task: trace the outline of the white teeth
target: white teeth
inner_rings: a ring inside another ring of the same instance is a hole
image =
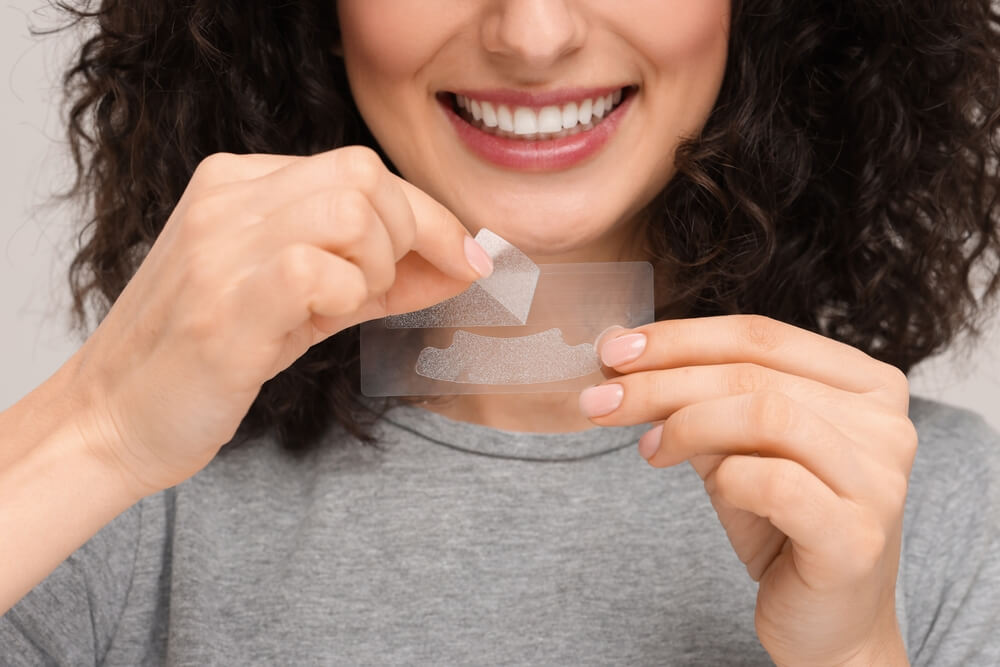
[[[510,109],[505,105],[500,105],[497,111],[498,126],[502,131],[513,132],[514,128],[513,118]]]
[[[482,117],[483,123],[489,128],[497,127],[498,123],[497,114],[492,104],[485,101],[481,103]]]
[[[517,107],[514,112],[513,120],[514,126],[514,133],[518,135],[525,135],[536,134],[538,131],[538,118],[536,114],[532,109],[525,107]]]
[[[599,97],[595,99],[593,107],[593,116],[599,119],[604,116],[605,106],[605,101],[603,97]]]
[[[560,132],[563,128],[561,108],[554,106],[548,106],[541,109],[538,115],[538,131],[542,133],[553,133]]]
[[[563,106],[561,116],[562,127],[565,129],[570,129],[576,126],[579,118],[578,113],[578,107],[574,101]]]
[[[609,114],[624,98],[623,90],[619,89],[604,96],[565,104],[561,106],[552,105],[537,109],[519,106],[513,108],[484,101],[480,101],[461,95],[455,95],[456,106],[465,113],[465,117],[487,128],[533,139],[557,138],[586,129]]]

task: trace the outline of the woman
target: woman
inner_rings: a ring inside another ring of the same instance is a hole
[[[68,76],[72,146],[94,217],[70,272],[81,329],[92,301],[101,323],[64,368],[0,417],[6,452],[0,463],[0,594],[5,664],[499,663],[576,664],[988,665],[1000,661],[999,437],[974,415],[910,397],[904,372],[973,326],[997,286],[996,134],[1000,109],[1000,39],[990,2],[916,2],[470,0],[466,2],[118,3],[109,0],[77,18],[95,30]],[[650,260],[657,270],[658,322],[603,335],[598,353],[620,375],[579,395],[486,395],[374,405],[356,392],[357,324],[441,302],[492,269],[471,235],[485,226],[543,262]],[[978,299],[970,275],[978,266],[988,279]]]

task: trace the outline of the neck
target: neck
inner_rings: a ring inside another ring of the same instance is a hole
[[[595,426],[578,411],[578,393],[535,393],[531,394],[511,394],[465,395],[449,397],[445,400],[430,400],[419,403],[420,407],[455,420],[483,425],[502,430],[524,432],[549,433],[581,431]]]

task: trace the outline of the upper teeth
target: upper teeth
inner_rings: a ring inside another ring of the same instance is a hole
[[[480,121],[487,127],[494,128],[520,135],[555,133],[574,128],[579,125],[586,125],[610,112],[622,100],[622,89],[604,96],[565,104],[561,106],[547,106],[537,109],[521,106],[511,107],[473,99],[460,95],[456,95],[458,106],[470,113],[475,121]]]

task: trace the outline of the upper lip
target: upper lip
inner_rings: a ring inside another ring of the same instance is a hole
[[[565,88],[534,92],[511,89],[461,89],[449,91],[454,94],[461,95],[474,100],[514,106],[539,107],[557,105],[605,96],[618,90],[629,87],[628,83],[614,86]]]

